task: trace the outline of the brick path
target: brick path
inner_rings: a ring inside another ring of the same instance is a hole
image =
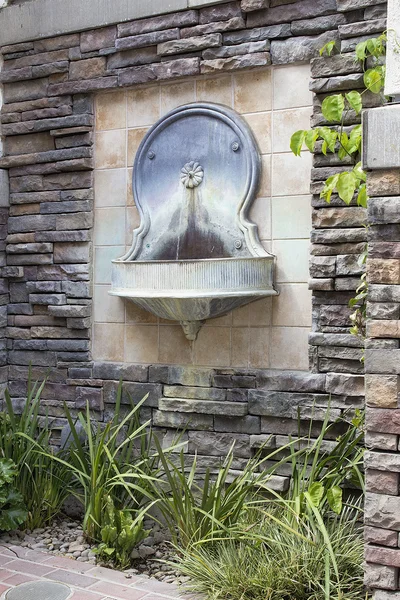
[[[73,593],[69,600],[176,600],[181,596],[176,585],[164,583],[138,575],[128,579],[123,573],[106,568],[94,566],[90,564],[11,545],[0,546],[0,596],[10,588],[29,581],[40,580],[48,580],[62,582],[71,587]]]

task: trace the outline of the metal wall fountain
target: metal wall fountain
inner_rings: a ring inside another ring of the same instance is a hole
[[[141,218],[140,226],[133,232],[133,242],[129,252],[112,264],[112,287],[110,294],[126,298],[161,318],[180,322],[188,339],[195,340],[198,332],[205,320],[223,315],[235,308],[260,298],[277,294],[273,287],[274,257],[265,251],[259,240],[257,226],[248,219],[249,209],[256,196],[261,172],[260,154],[253,134],[243,119],[234,111],[221,105],[205,103],[195,103],[179,107],[166,115],[149,130],[138,150],[133,171],[134,198]]]

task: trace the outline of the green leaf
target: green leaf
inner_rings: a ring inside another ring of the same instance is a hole
[[[384,82],[384,71],[383,67],[379,66],[367,70],[364,74],[364,83],[367,89],[376,94],[378,94],[383,86]]]
[[[28,514],[25,509],[17,506],[13,507],[8,508],[10,509],[0,511],[0,530],[4,531],[8,531],[16,529],[20,525],[26,520]]]
[[[0,485],[5,483],[9,483],[13,480],[17,473],[15,464],[12,460],[8,459],[0,459]]]
[[[337,131],[328,127],[322,127],[318,129],[318,130],[320,137],[326,142],[326,146],[333,154],[335,151],[335,146],[338,135]],[[323,153],[326,154],[326,150],[324,153],[324,148],[322,149]]]
[[[314,152],[315,146],[315,144],[319,136],[319,133],[317,129],[310,129],[305,132],[305,137],[304,141],[306,145],[310,152]]]
[[[325,491],[323,484],[320,482],[314,482],[310,487],[308,491],[309,496],[312,502],[315,507],[319,507],[319,506],[324,495]]]
[[[361,161],[354,166],[353,171],[354,174],[356,178],[360,181],[366,181],[366,174],[362,167]]]
[[[336,46],[336,42],[333,40],[327,43],[321,48],[319,52],[321,57],[325,52],[328,56],[332,56],[331,55]]]
[[[361,94],[357,91],[351,91],[347,93],[346,92],[345,96],[351,108],[355,111],[357,115],[361,112],[362,106],[362,98]]]
[[[363,61],[366,59],[367,55],[366,53],[367,49],[367,43],[366,41],[358,43],[355,50],[355,52],[358,59],[358,60]]]
[[[362,207],[367,208],[368,197],[367,194],[366,185],[364,182],[360,187],[359,192],[357,198],[357,204]]]
[[[340,514],[343,506],[342,501],[342,489],[338,486],[334,486],[327,490],[327,500],[331,510],[337,514]]]
[[[340,160],[342,160],[347,156],[350,154],[349,149],[349,140],[348,135],[344,132],[339,135],[339,137],[340,147],[338,152],[338,156]]]
[[[355,153],[360,152],[361,148],[362,136],[362,126],[360,125],[355,125],[350,133],[348,151],[351,155]]]
[[[339,196],[346,204],[350,204],[354,195],[357,185],[357,178],[353,172],[346,171],[339,174],[336,186]]]
[[[322,113],[325,119],[330,122],[339,122],[341,121],[345,105],[344,98],[342,94],[336,94],[326,97],[324,100],[321,107]]]
[[[325,200],[329,205],[331,197],[331,196],[336,187],[337,182],[339,177],[339,174],[335,174],[327,179],[324,186],[323,190],[321,192],[320,197],[325,199]]]
[[[291,136],[290,147],[292,151],[296,156],[300,156],[302,147],[305,139],[306,132],[303,130],[298,130]]]

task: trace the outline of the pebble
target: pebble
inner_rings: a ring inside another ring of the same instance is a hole
[[[0,535],[0,543],[11,543],[26,548],[48,552],[54,555],[67,557],[80,562],[110,566],[101,562],[94,551],[95,547],[88,544],[83,534],[81,523],[65,519],[55,521],[47,527],[31,530],[8,532]],[[127,578],[140,574],[142,576],[176,584],[184,583],[188,579],[183,577],[169,565],[162,562],[173,560],[174,554],[167,542],[170,537],[168,532],[162,530],[159,525],[146,520],[145,529],[149,533],[139,546],[133,550],[131,555],[132,561],[132,566],[124,572]]]

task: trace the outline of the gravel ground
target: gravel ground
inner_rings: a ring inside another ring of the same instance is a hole
[[[98,560],[91,545],[87,543],[83,535],[83,531],[80,523],[69,519],[62,519],[54,521],[51,526],[30,530],[10,532],[0,535],[0,543],[12,543],[19,546],[70,558],[78,561],[109,566]],[[132,553],[132,568],[127,571],[133,574],[139,574],[154,578],[160,581],[179,584],[186,582],[189,578],[181,576],[168,565],[161,562],[173,559],[173,553],[167,541],[168,533],[160,529],[159,525],[152,522],[145,522],[145,530],[151,530],[151,535],[144,540]]]

